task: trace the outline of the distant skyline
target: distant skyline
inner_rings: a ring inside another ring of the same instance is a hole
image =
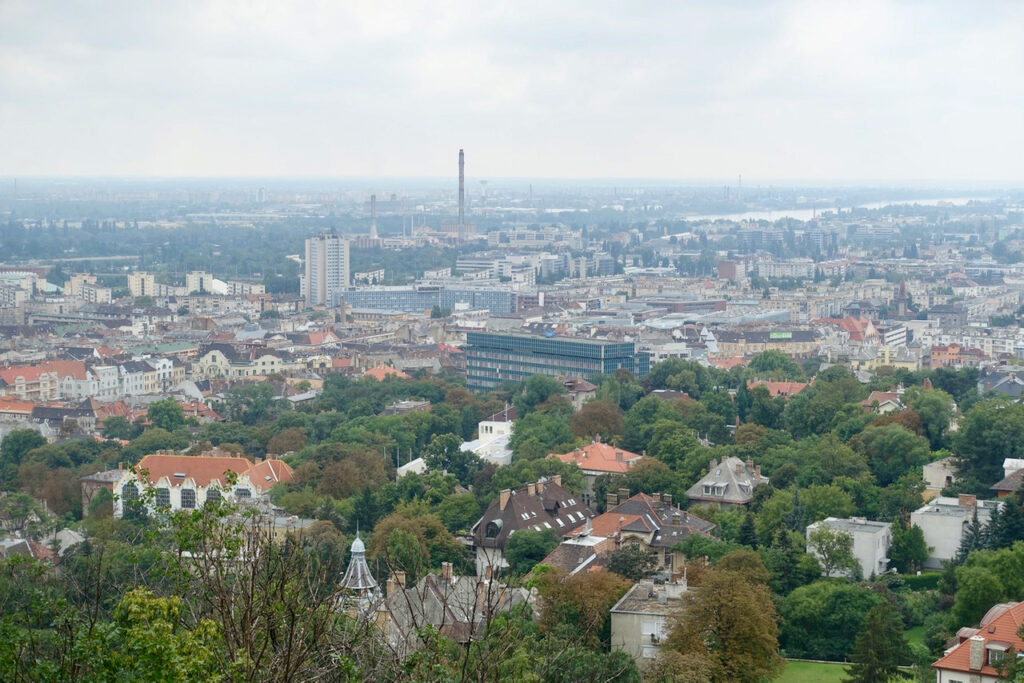
[[[468,178],[614,179],[634,178],[735,183],[742,172],[744,185],[771,182],[1017,183],[1024,180],[1024,40],[1024,2],[724,2],[688,3],[521,2],[398,4],[375,2],[62,2],[2,0],[0,4],[0,176],[380,178],[455,176],[458,148],[466,148]]]

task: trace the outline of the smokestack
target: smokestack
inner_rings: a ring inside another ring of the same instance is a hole
[[[464,211],[465,207],[464,166],[464,149],[459,149],[459,180],[458,203],[458,235],[460,239],[464,239],[464,228],[465,218]]]
[[[378,235],[376,217],[376,195],[372,193],[370,198],[371,208],[370,239],[377,239]]]

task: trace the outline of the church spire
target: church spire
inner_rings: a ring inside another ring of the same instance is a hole
[[[365,545],[358,535],[351,545],[351,556],[349,564],[341,581],[341,587],[360,592],[370,591],[376,588],[378,584],[372,575],[365,559]]]

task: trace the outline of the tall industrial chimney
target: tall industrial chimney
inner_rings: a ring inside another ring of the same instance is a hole
[[[370,235],[370,239],[378,239],[378,234],[376,218],[376,195],[371,193],[371,212]]]
[[[464,166],[464,149],[459,149],[459,182],[458,205],[458,233],[459,239],[464,239],[465,235],[465,218],[464,211],[465,207]]]

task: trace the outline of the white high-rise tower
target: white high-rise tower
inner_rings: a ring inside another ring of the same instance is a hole
[[[331,233],[323,233],[305,240],[305,275],[303,283],[303,292],[308,306],[322,305],[333,306],[337,304],[339,295],[350,285],[350,266],[349,241]]]

